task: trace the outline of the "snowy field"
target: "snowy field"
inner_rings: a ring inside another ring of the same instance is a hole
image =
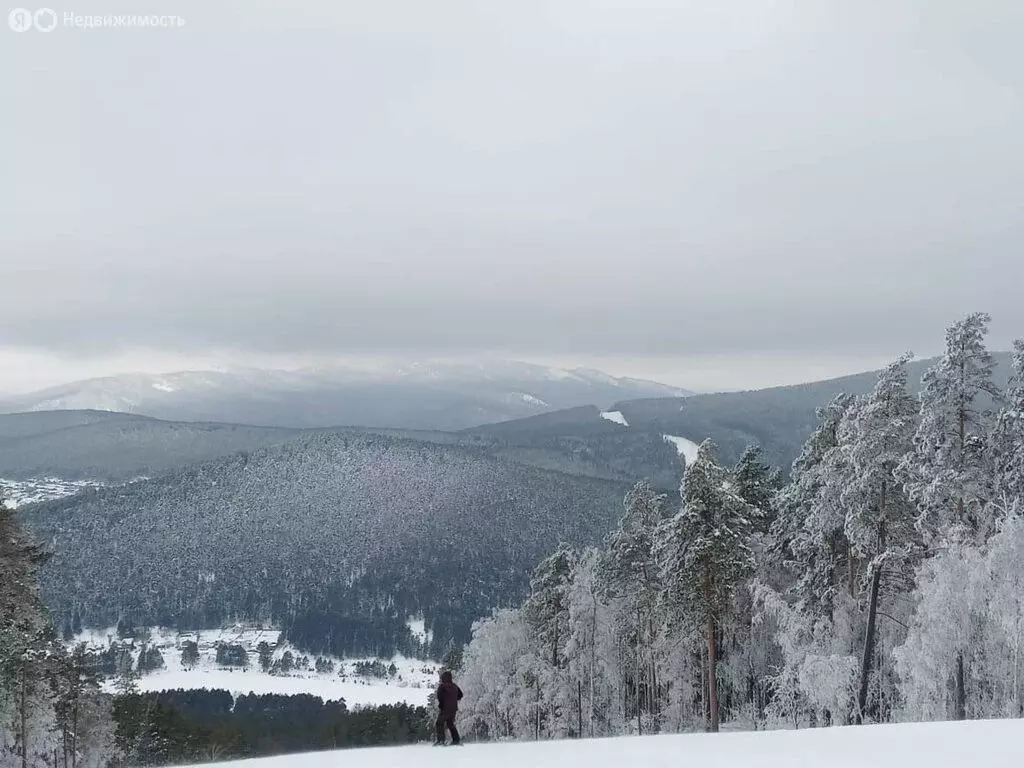
[[[397,671],[392,678],[365,677],[356,674],[355,666],[359,661],[372,662],[372,658],[339,659],[335,657],[323,657],[334,663],[334,671],[294,670],[286,674],[268,674],[259,668],[257,646],[266,641],[274,650],[273,659],[280,659],[287,650],[297,658],[307,655],[280,642],[280,630],[240,626],[184,633],[162,628],[148,628],[149,637],[119,640],[115,629],[87,630],[70,641],[71,646],[83,642],[93,651],[105,650],[112,641],[131,650],[136,661],[144,639],[147,646],[159,648],[166,668],[142,674],[135,682],[141,692],[181,689],[224,689],[235,695],[250,694],[310,694],[326,700],[344,699],[349,707],[404,703],[425,705],[437,679],[437,665],[432,662],[398,656],[379,660],[386,666],[394,664]],[[226,667],[216,664],[216,646],[221,643],[241,645],[248,651],[249,665],[246,669]],[[187,641],[195,641],[199,647],[200,661],[193,669],[181,665],[181,647]],[[410,622],[411,628],[425,636],[421,622]],[[116,680],[108,680],[106,686],[112,690],[118,686]],[[315,662],[315,656],[309,656],[311,665]]]
[[[319,674],[312,672],[294,672],[287,675],[271,675],[256,669],[238,670],[213,668],[181,669],[179,664],[173,664],[171,669],[146,674],[137,681],[138,689],[142,692],[182,689],[219,689],[226,690],[236,696],[247,694],[280,694],[284,695],[307,694],[317,696],[326,701],[343,699],[349,707],[407,703],[413,705],[426,705],[431,688],[425,683],[396,682],[371,678],[363,679],[351,676],[343,679],[334,674]],[[394,663],[409,674],[408,665],[419,663],[397,658]]]
[[[347,765],[368,768],[562,768],[578,765],[590,768],[620,768],[627,765],[654,768],[840,768],[1018,768],[1024,764],[1024,721],[1020,720],[890,725],[783,731],[616,738],[604,740],[494,744],[472,744],[462,748],[434,749],[426,745],[406,747],[352,750],[217,763],[224,768],[340,768]]]

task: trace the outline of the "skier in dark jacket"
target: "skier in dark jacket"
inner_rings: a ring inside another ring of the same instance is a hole
[[[458,703],[463,697],[463,692],[454,682],[450,671],[446,670],[441,673],[440,682],[436,692],[439,711],[436,723],[436,745],[444,745],[446,737],[445,730],[450,731],[453,745],[460,745],[460,737],[455,724],[455,720],[458,708]]]

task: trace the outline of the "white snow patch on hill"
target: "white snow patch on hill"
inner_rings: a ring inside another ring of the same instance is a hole
[[[425,620],[421,617],[419,618],[410,618],[407,622],[407,626],[411,634],[420,641],[424,643],[429,643],[429,633],[426,627]]]
[[[691,465],[696,461],[699,450],[699,445],[691,440],[678,436],[665,434],[662,438],[666,441],[674,444],[679,454],[684,456],[687,466]]]
[[[27,504],[57,499],[75,494],[86,488],[101,487],[103,483],[91,480],[68,480],[51,477],[44,478],[33,478],[26,480],[12,480],[0,478],[0,499],[10,507],[15,508]]]
[[[610,739],[527,743],[474,744],[465,748],[437,750],[422,746],[349,750],[217,763],[218,768],[337,768],[350,765],[371,768],[561,768],[571,765],[585,765],[591,768],[617,768],[626,765],[660,768],[695,766],[702,768],[905,768],[962,768],[976,764],[985,768],[1018,768],[1021,764],[1021,745],[1024,741],[1024,721],[1018,720],[951,722],[825,728],[790,731],[771,731],[614,738]]]
[[[334,671],[314,672],[316,655],[304,653],[280,641],[281,630],[239,625],[220,629],[180,633],[172,629],[150,628],[138,638],[118,638],[116,629],[88,629],[69,642],[72,646],[84,642],[90,650],[103,651],[112,643],[130,650],[136,662],[143,644],[159,649],[166,665],[163,669],[142,674],[135,682],[141,692],[183,689],[224,689],[235,695],[250,694],[311,694],[326,700],[344,699],[348,707],[403,703],[425,705],[437,679],[438,670],[436,663],[398,656],[380,660],[386,667],[392,664],[397,668],[393,676],[381,678],[357,675],[356,666],[359,662],[373,662],[371,658],[339,659],[335,657],[323,657],[334,663]],[[280,659],[287,650],[297,659],[308,655],[310,669],[296,669],[286,674],[268,674],[259,668],[258,645],[266,641],[273,651],[273,659]],[[248,653],[249,665],[246,669],[226,667],[216,663],[217,646],[223,643],[242,645]],[[181,663],[181,647],[188,641],[197,642],[201,659],[194,668],[184,668]],[[116,690],[117,680],[111,679],[104,684],[108,690]]]
[[[523,393],[519,395],[523,401],[529,404],[541,407],[550,407],[549,404],[541,399],[529,394]]]
[[[629,426],[628,422],[620,411],[603,411],[599,414],[602,418],[627,427]]]

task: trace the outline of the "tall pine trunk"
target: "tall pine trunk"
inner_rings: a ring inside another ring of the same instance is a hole
[[[966,467],[966,415],[967,405],[965,397],[966,379],[965,365],[966,355],[966,348],[963,343],[961,347],[960,380],[959,425],[960,453],[960,469],[962,478]],[[955,680],[955,720],[966,720],[966,688],[963,650],[957,652],[955,663],[956,667]],[[962,521],[967,519],[965,500],[962,487],[957,502],[957,508]],[[976,527],[972,525],[973,532],[977,533]]]
[[[594,707],[595,685],[596,655],[597,602],[597,598],[595,593],[593,596],[593,614],[591,630],[591,638],[590,678],[589,682],[590,686],[589,697],[589,724],[590,736],[594,737]]]
[[[22,768],[27,768],[28,764],[28,744],[27,721],[27,671],[24,661],[21,666],[20,707],[20,719],[21,741],[21,762]]]
[[[642,735],[641,702],[641,628],[642,626],[639,605],[637,608],[637,640],[635,654],[636,652],[636,664],[634,694],[637,721],[638,735]]]
[[[717,653],[715,637],[715,625],[713,617],[709,614],[706,627],[707,641],[708,670],[707,679],[709,710],[709,731],[714,732],[719,732],[719,707],[717,687]]]
[[[966,720],[966,701],[965,678],[965,669],[963,652],[959,651],[956,656],[955,689],[955,712],[954,716],[956,720]]]
[[[856,722],[859,724],[863,722],[864,714],[866,709],[870,678],[872,660],[874,655],[878,599],[881,575],[881,568],[876,566],[873,570],[870,589],[867,627],[864,643],[858,697],[858,710],[856,714]]]
[[[872,663],[875,649],[877,613],[882,569],[880,564],[876,563],[873,569],[870,587],[867,625],[864,643],[857,706],[856,721],[859,725],[863,721],[866,709]],[[886,544],[886,533],[885,518],[887,502],[887,489],[886,484],[883,480],[881,488],[880,508],[881,518],[878,533],[879,551],[884,553]]]
[[[717,653],[715,633],[715,624],[712,577],[710,562],[705,567],[705,582],[704,587],[707,616],[706,623],[706,634],[708,667],[707,684],[709,715],[709,732],[719,732],[719,707],[717,687]]]
[[[582,680],[577,680],[577,700],[578,720],[577,739],[583,739],[583,722],[582,703],[583,699],[582,686]]]

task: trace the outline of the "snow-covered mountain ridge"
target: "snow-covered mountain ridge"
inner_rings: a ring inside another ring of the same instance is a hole
[[[73,382],[22,395],[0,399],[0,412],[84,409],[124,412],[177,420],[220,421],[291,427],[357,426],[430,429],[457,429],[586,404],[607,406],[619,400],[654,397],[683,397],[691,392],[652,381],[613,376],[589,368],[564,369],[514,361],[494,360],[475,364],[439,361],[381,363],[370,366],[345,365],[299,369],[294,371],[250,368],[186,371],[157,374],[135,373]]]

